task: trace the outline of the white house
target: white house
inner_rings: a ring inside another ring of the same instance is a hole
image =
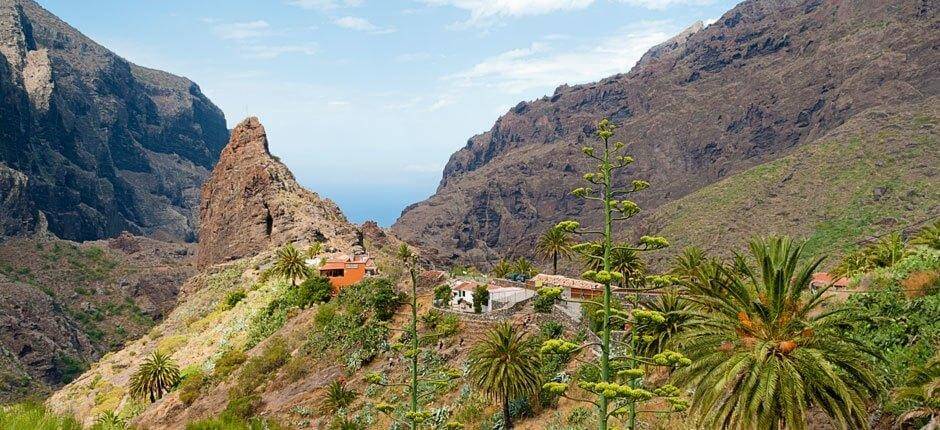
[[[481,308],[481,313],[486,313],[511,306],[519,302],[527,299],[535,295],[535,291],[519,287],[514,287],[486,285],[490,295],[488,303]],[[468,312],[473,312],[473,292],[481,284],[475,281],[465,280],[457,280],[451,284],[452,294],[450,305],[452,309]]]

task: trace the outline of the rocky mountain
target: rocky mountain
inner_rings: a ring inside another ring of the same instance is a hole
[[[229,135],[222,112],[201,93],[199,87],[188,79],[134,65],[85,36],[30,0],[5,0],[0,3],[0,119],[0,232],[7,235],[27,233],[48,222],[48,230],[63,239],[90,240],[116,236],[123,231],[171,240],[195,240],[199,192]]]
[[[300,186],[286,166],[270,154],[265,129],[255,117],[242,121],[232,132],[230,142],[223,150],[210,178],[203,186],[199,218],[200,225],[197,264],[201,268],[254,255],[268,248],[292,242],[303,244],[319,241],[329,248],[348,251],[362,243],[361,233],[355,226],[349,223],[336,204]]]
[[[177,295],[183,282],[194,274],[192,245],[168,243],[125,234],[115,238],[79,244],[47,236],[9,238],[0,242],[0,375],[0,402],[42,394],[73,379],[108,352],[121,347],[126,340],[142,336],[175,307]]]
[[[552,96],[519,104],[499,119],[491,130],[471,138],[448,162],[436,194],[405,209],[391,232],[447,259],[484,265],[503,255],[532,255],[536,235],[563,218],[598,222],[600,212],[567,193],[580,184],[582,174],[594,168],[578,148],[592,141],[595,121],[606,116],[621,126],[614,138],[628,143],[637,161],[623,180],[639,178],[652,182],[652,189],[637,196],[637,203],[650,211],[739,172],[819,143],[821,138],[869,109],[929,101],[940,92],[937,70],[940,20],[937,3],[920,1],[746,0],[722,16],[717,22],[696,32],[694,27],[678,37],[651,50],[631,71],[590,84],[559,87]],[[787,216],[797,224],[811,218],[799,218],[800,208],[815,203],[801,199]],[[823,180],[812,195],[822,199],[838,191]],[[640,223],[638,230],[655,231],[661,223]],[[734,214],[747,225],[749,212]],[[873,165],[867,167],[875,172],[883,166]],[[683,228],[694,230],[703,226],[687,225]],[[858,175],[864,181],[872,175]]]

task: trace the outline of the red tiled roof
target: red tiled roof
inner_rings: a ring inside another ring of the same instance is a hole
[[[558,287],[562,287],[571,289],[590,290],[599,290],[603,288],[602,284],[597,283],[585,280],[569,278],[564,276],[543,274],[539,274],[529,280],[534,285],[542,285],[546,284]]]

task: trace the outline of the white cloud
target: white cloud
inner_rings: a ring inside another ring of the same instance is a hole
[[[406,53],[400,54],[395,57],[395,61],[401,63],[407,63],[427,60],[431,58],[431,54],[426,52],[414,52],[412,53]]]
[[[576,84],[592,81],[618,73],[627,72],[649,48],[671,37],[674,30],[666,22],[649,22],[623,29],[616,34],[597,42],[568,51],[560,52],[543,42],[532,43],[529,47],[511,50],[486,59],[464,71],[445,77],[444,80],[463,87],[483,87],[494,88],[505,93],[516,94],[538,88],[551,88],[562,83]]]
[[[268,35],[270,31],[270,24],[263,20],[255,20],[257,21],[227,23],[215,25],[213,29],[217,36],[223,39],[230,40],[239,40],[256,38]]]
[[[334,21],[335,24],[341,27],[352,30],[366,32],[376,34],[385,34],[394,32],[395,28],[384,28],[376,25],[364,18],[351,16],[346,16],[335,20]]]
[[[713,3],[716,0],[617,0],[630,5],[642,7],[648,9],[661,10],[666,9],[672,6],[683,5],[705,5]]]
[[[591,5],[595,0],[420,0],[426,4],[434,6],[450,6],[470,12],[470,18],[462,26],[476,26],[487,25],[501,18],[537,15],[560,11],[583,9]]]
[[[438,97],[436,101],[429,106],[427,110],[431,112],[437,111],[451,105],[455,104],[458,98],[452,93],[448,93],[442,95]]]
[[[252,59],[273,59],[286,54],[314,55],[318,52],[317,44],[297,44],[275,45],[269,45],[249,44],[240,46],[239,49],[244,57]]]
[[[347,7],[356,7],[362,5],[363,0],[288,0],[287,4],[310,10],[329,11]]]

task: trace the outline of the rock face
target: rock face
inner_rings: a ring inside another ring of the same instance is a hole
[[[301,187],[296,181],[288,168],[270,154],[265,130],[256,117],[243,120],[233,131],[229,144],[224,148],[210,178],[203,186],[199,218],[200,223],[197,265],[202,268],[219,263],[257,254],[266,249],[292,242],[303,244],[319,241],[327,247],[348,251],[354,246],[361,245],[361,235],[357,228],[349,223],[335,203]]]
[[[124,234],[115,238],[78,244],[48,236],[14,237],[0,240],[0,402],[38,395],[69,381],[106,353],[120,347],[125,341],[145,334],[176,306],[179,289],[185,280],[195,274],[192,244],[170,243]]]
[[[0,7],[0,177],[9,178],[15,170],[20,182],[25,178],[26,189],[18,189],[19,211],[0,213],[0,224],[6,234],[29,233],[40,211],[48,221],[49,231],[69,240],[88,240],[116,236],[123,231],[171,240],[194,240],[199,192],[228,137],[223,113],[201,93],[199,87],[185,78],[133,65],[78,32],[31,0],[3,0]],[[0,202],[10,200],[9,179],[0,179]]]
[[[578,148],[594,140],[595,121],[606,116],[621,126],[614,139],[626,141],[637,161],[624,179],[646,179],[654,188],[636,196],[638,205],[650,210],[736,172],[779,157],[822,136],[860,112],[874,106],[924,100],[940,92],[936,65],[940,63],[937,3],[917,0],[863,0],[850,4],[833,0],[747,0],[726,13],[714,24],[653,49],[631,72],[586,85],[559,87],[552,96],[519,104],[499,119],[491,130],[476,136],[450,158],[435,196],[406,208],[391,230],[399,237],[445,258],[484,265],[501,255],[532,255],[536,236],[561,219],[576,218],[585,223],[599,223],[600,211],[569,194],[594,167]]]

